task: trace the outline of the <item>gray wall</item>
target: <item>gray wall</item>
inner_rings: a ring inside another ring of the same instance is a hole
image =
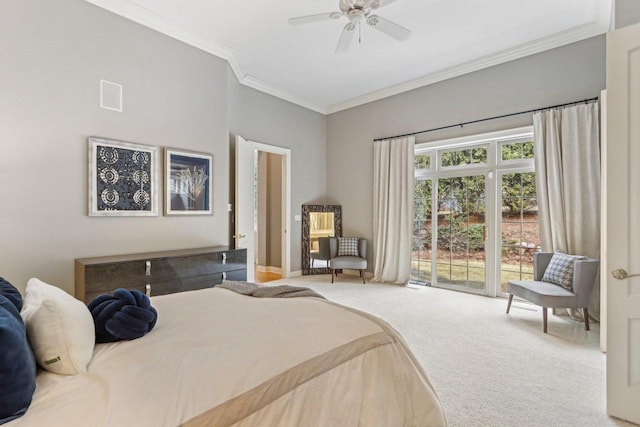
[[[4,0],[0,20],[0,181],[2,185],[0,232],[3,241],[0,259],[0,274],[21,288],[30,277],[38,277],[72,293],[74,286],[73,259],[81,257],[227,244],[228,152],[226,62],[79,0]],[[168,146],[214,153],[214,215],[203,217],[87,217],[87,138],[94,135],[163,147]],[[124,84],[124,113],[99,109],[99,82],[100,78]]]
[[[615,27],[620,28],[628,26],[640,22],[640,0],[615,0]]]
[[[605,85],[605,36],[600,36],[448,80],[358,107],[329,115],[327,119],[327,193],[343,206],[343,235],[348,236],[364,236],[372,242],[373,160],[373,139],[412,132],[598,96]],[[533,120],[529,114],[506,119],[493,121],[419,136],[416,142],[422,142],[530,125]],[[368,251],[371,262],[373,251]],[[369,271],[374,266],[369,261]]]
[[[248,140],[291,149],[292,162],[291,219],[290,241],[291,245],[291,271],[301,270],[301,222],[294,222],[294,216],[300,213],[302,204],[326,199],[325,170],[326,146],[325,141],[326,117],[320,114],[239,84],[232,72],[228,73],[229,130],[231,142],[237,134]]]
[[[80,0],[6,0],[0,15],[0,183],[0,233],[3,243],[0,252],[0,274],[22,289],[30,277],[37,277],[73,293],[73,259],[82,257],[229,244],[231,219],[226,207],[234,199],[229,138],[230,129],[252,140],[290,147],[293,151],[293,210],[298,213],[300,204],[325,192],[325,116],[238,85],[225,61]],[[214,153],[214,215],[203,217],[122,217],[100,218],[87,216],[87,138],[92,135],[164,147],[168,146]],[[124,84],[124,113],[99,109],[99,82],[100,78]],[[291,234],[293,269],[300,269],[300,223],[295,223]]]

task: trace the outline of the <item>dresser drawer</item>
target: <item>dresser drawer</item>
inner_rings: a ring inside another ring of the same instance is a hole
[[[135,289],[145,292],[147,283],[151,285],[151,295],[159,295],[211,287],[221,283],[226,276],[230,280],[246,280],[246,249],[231,249],[224,247],[214,247],[189,250],[184,250],[79,259],[75,260],[76,282],[76,297],[87,302],[99,294],[112,293],[116,288]]]

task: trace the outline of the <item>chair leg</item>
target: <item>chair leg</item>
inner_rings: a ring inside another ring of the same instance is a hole
[[[509,296],[507,308],[506,312],[508,315],[510,308],[513,298],[513,294],[509,294]]]
[[[365,282],[364,271],[363,269],[362,269],[360,269],[360,276],[362,279],[363,284],[367,283]]]
[[[335,271],[334,269],[331,269],[331,283],[334,283],[334,279]]]
[[[589,331],[590,329],[588,313],[588,308],[586,307],[584,308],[583,309],[583,313],[585,325],[585,330]]]
[[[542,307],[543,319],[543,329],[544,333],[547,333],[547,307]]]

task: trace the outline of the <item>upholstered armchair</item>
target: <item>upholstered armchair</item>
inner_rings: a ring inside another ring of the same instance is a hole
[[[514,295],[529,301],[542,307],[543,321],[543,331],[547,334],[547,307],[554,308],[554,314],[556,308],[569,308],[582,309],[584,317],[585,329],[589,331],[588,307],[599,265],[599,260],[558,253],[534,253],[534,281],[508,281],[508,288],[509,298],[506,312],[509,313],[510,308]]]
[[[332,280],[334,284],[334,279],[337,275],[337,270],[348,269],[359,270],[363,283],[365,283],[364,272],[367,267],[367,260],[366,256],[367,244],[367,240],[363,238],[352,237],[340,238],[333,237],[329,239],[330,253],[330,257],[329,266],[331,270]]]

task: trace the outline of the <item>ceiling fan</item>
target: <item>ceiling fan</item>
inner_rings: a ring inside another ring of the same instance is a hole
[[[411,35],[411,31],[393,22],[371,13],[378,9],[394,2],[398,0],[339,0],[339,12],[332,12],[299,17],[289,19],[289,23],[293,25],[338,19],[342,17],[346,17],[350,20],[344,27],[336,48],[336,53],[341,53],[346,52],[349,48],[355,35],[356,31],[360,32],[363,21],[369,26],[397,40],[402,41],[406,40]]]

